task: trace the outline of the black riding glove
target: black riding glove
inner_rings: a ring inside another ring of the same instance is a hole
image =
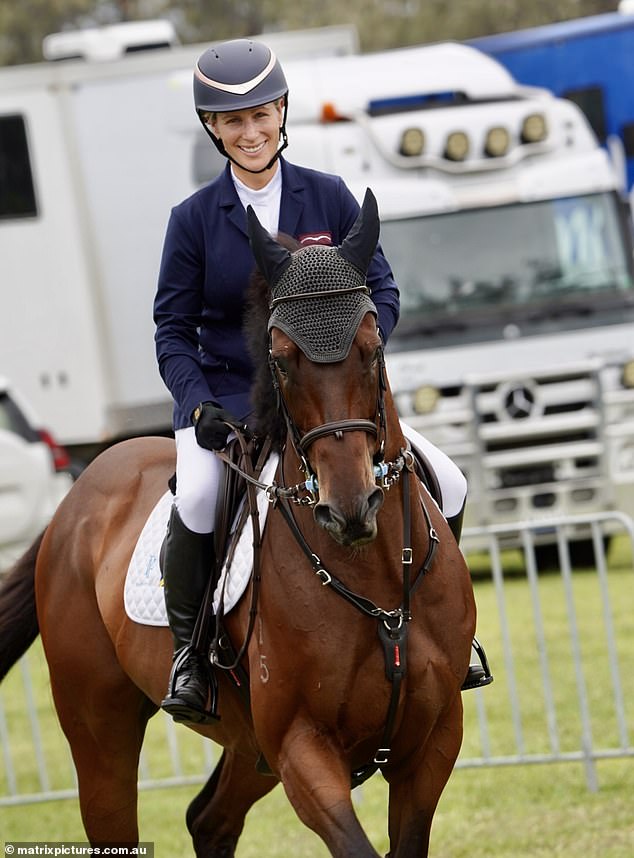
[[[195,429],[195,433],[198,444],[203,448],[214,451],[223,449],[226,445],[227,439],[233,427],[240,425],[234,416],[224,409],[210,402],[202,402],[193,412],[192,419]]]

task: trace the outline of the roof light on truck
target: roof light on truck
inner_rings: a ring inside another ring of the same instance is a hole
[[[423,154],[425,147],[425,136],[423,131],[417,127],[409,127],[403,131],[401,138],[399,149],[399,154],[408,157],[415,157]]]
[[[440,398],[440,393],[438,389],[431,385],[424,385],[415,390],[413,401],[413,409],[418,414],[429,414],[434,411]]]
[[[630,389],[634,388],[634,360],[631,360],[624,364],[622,371],[621,377],[621,381],[624,388]]]
[[[510,135],[506,128],[499,126],[491,128],[487,133],[485,139],[484,152],[487,157],[501,157],[507,154],[510,147]]]
[[[461,131],[455,131],[448,135],[446,142],[444,154],[447,159],[453,161],[461,161],[465,160],[469,152],[469,139],[466,133]]]
[[[536,143],[541,142],[546,139],[548,132],[546,118],[543,114],[535,113],[527,116],[522,123],[521,132],[521,139],[523,143]]]

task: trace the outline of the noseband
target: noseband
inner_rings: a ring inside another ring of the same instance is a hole
[[[307,450],[310,445],[319,438],[331,435],[335,435],[336,439],[341,439],[344,432],[349,431],[364,431],[376,437],[378,433],[377,427],[375,423],[369,420],[361,419],[345,419],[338,421],[328,422],[312,429],[300,438],[299,444],[302,450]]]

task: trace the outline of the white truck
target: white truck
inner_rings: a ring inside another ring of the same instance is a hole
[[[171,429],[171,400],[158,373],[154,353],[152,307],[163,239],[170,208],[195,190],[202,179],[194,170],[214,168],[220,164],[193,110],[192,79],[193,64],[206,45],[174,46],[165,20],[61,34],[45,39],[45,56],[61,61],[0,68],[0,372],[22,391],[57,438],[80,458],[89,459],[101,446],[121,438]],[[274,34],[265,37],[281,58],[343,54],[358,50],[356,30],[348,26]]]
[[[518,86],[498,63],[470,47],[449,43],[364,55],[334,46],[329,57],[302,59],[302,43],[279,34],[279,44],[265,36],[282,57],[290,88],[289,159],[342,175],[359,198],[369,185],[379,199],[383,244],[401,290],[402,316],[387,351],[390,378],[402,416],[452,456],[469,476],[468,525],[543,518],[545,541],[553,515],[631,507],[634,484],[634,298],[631,222],[618,193],[614,170],[577,107],[542,90]],[[94,64],[77,62],[0,70],[0,141],[10,126],[12,146],[25,157],[14,177],[32,189],[17,199],[24,210],[8,215],[2,203],[0,229],[3,311],[0,317],[0,370],[20,384],[61,441],[70,447],[169,428],[171,406],[155,368],[151,306],[168,208],[218,172],[222,164],[197,123],[191,106],[191,69],[200,45]]]
[[[378,197],[382,222],[381,240],[401,291],[401,320],[389,342],[388,371],[401,415],[454,458],[468,476],[470,488],[466,525],[543,520],[544,557],[553,538],[548,522],[554,517],[618,508],[632,512],[634,494],[634,296],[631,213],[619,195],[617,175],[578,107],[543,90],[518,86],[502,66],[477,50],[457,43],[436,45],[292,66],[288,69],[293,121],[290,157],[342,175],[359,196],[370,185]],[[587,534],[583,527],[571,534],[573,560],[589,557]]]

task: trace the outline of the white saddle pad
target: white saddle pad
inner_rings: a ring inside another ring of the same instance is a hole
[[[171,492],[167,490],[153,509],[140,534],[128,568],[124,591],[124,602],[127,615],[134,621],[145,625],[162,626],[168,625],[159,559],[159,553],[165,535],[173,500]],[[218,600],[224,581],[223,606],[224,613],[228,613],[237,603],[246,588],[252,571],[253,553],[252,521],[249,515],[239,538],[238,544],[230,565],[225,564],[214,598],[214,610],[218,611]],[[269,457],[259,480],[268,486],[272,481],[277,467],[279,457],[275,454]],[[260,527],[263,531],[269,504],[265,492],[257,489],[257,503],[260,519]]]

